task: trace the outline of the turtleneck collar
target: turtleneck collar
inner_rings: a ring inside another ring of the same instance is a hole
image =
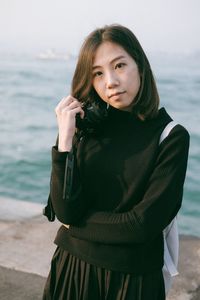
[[[118,109],[112,106],[111,105],[108,109],[108,121],[112,123],[118,124],[121,126],[123,126],[123,124],[131,123],[136,125],[139,126],[153,126],[158,127],[162,126],[166,124],[173,119],[171,119],[171,118],[166,111],[164,107],[161,107],[158,111],[158,113],[156,117],[152,119],[142,120],[140,119],[135,115],[131,112]]]
[[[131,120],[131,119],[137,121],[141,121],[140,119],[131,112],[119,109],[116,108],[110,105],[108,109],[108,115],[109,119],[118,121]]]

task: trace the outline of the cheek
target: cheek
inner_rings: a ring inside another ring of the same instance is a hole
[[[141,81],[140,79],[140,75],[134,72],[134,74],[130,74],[129,79],[129,83],[131,87],[131,90],[135,90],[133,91],[138,92],[140,88]]]
[[[93,83],[93,86],[97,93],[97,94],[102,95],[104,93],[103,86],[102,82],[98,81],[98,82]]]

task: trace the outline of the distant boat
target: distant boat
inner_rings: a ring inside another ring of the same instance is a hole
[[[38,59],[47,60],[71,60],[76,59],[74,58],[76,57],[71,54],[58,53],[53,49],[47,49],[47,50],[38,54],[37,57]]]

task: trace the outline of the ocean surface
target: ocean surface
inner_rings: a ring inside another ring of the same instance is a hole
[[[75,64],[77,59],[72,56],[57,56],[51,53],[39,56],[35,53],[18,53],[0,52],[0,154],[0,197],[6,197],[21,200],[36,202],[45,204],[48,196],[51,165],[51,147],[54,143],[57,133],[57,127],[54,109],[63,96],[68,95]],[[149,53],[148,55],[157,83],[161,100],[160,107],[164,106],[174,119],[187,128],[191,136],[191,140],[188,167],[184,191],[184,197],[178,220],[181,233],[200,236],[200,119],[200,53],[186,54]]]

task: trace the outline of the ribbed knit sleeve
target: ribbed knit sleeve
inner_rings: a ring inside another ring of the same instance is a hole
[[[80,181],[80,177],[76,162],[75,160],[74,170],[74,174],[72,190],[72,197],[70,197],[70,201],[67,201],[63,196],[64,179],[65,175],[66,163],[68,152],[59,152],[56,145],[52,149],[52,168],[50,186],[50,194],[51,200],[57,219],[61,222],[65,224],[72,224],[77,222],[81,216],[85,213],[86,207],[85,203],[83,201],[82,197],[82,193]]]
[[[129,211],[122,213],[117,213],[102,211],[90,212],[86,218],[77,226],[70,226],[70,234],[75,237],[80,239],[110,244],[131,243],[140,243],[147,242],[155,238],[170,222],[175,216],[180,208],[182,202],[183,188],[185,177],[188,157],[189,141],[189,135],[186,129],[179,125],[173,129],[169,135],[161,144],[155,167],[148,181],[146,188],[146,192],[140,202]]]

